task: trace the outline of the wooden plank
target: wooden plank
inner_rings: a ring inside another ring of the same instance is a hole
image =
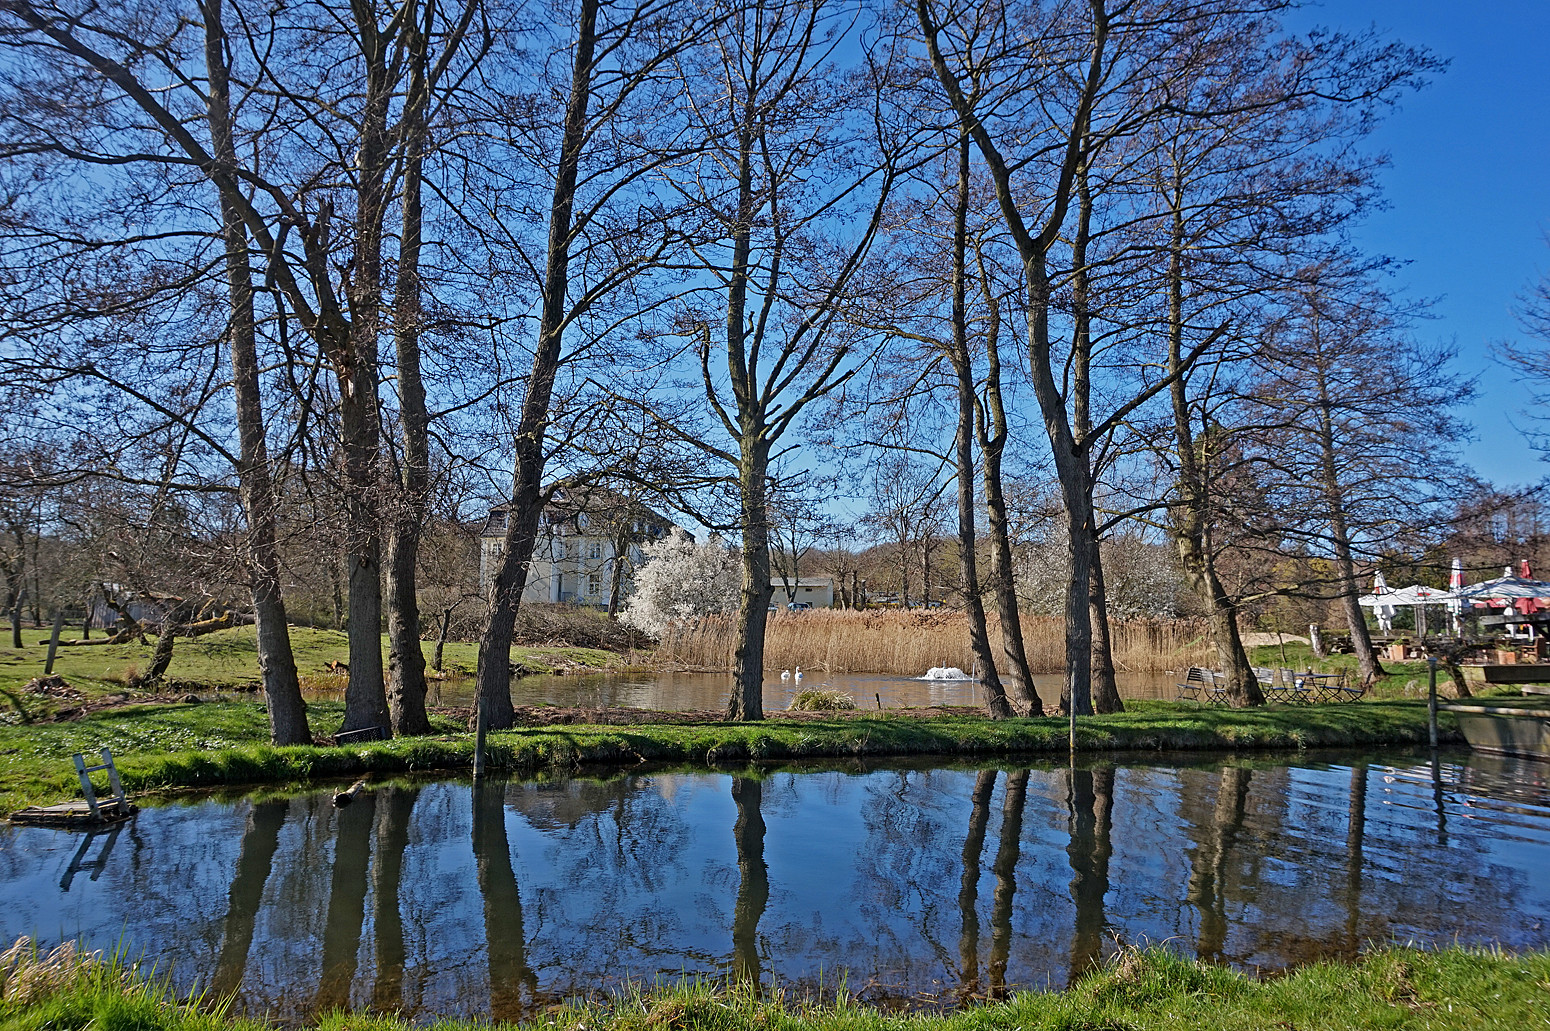
[[[10,814],[10,819],[12,823],[87,828],[98,827],[126,820],[137,812],[137,808],[130,803],[121,808],[113,802],[102,803],[94,812],[85,800],[73,800],[46,806],[30,806]]]
[[[1550,684],[1550,664],[1503,664],[1482,666],[1486,683],[1495,684],[1512,684],[1541,683]]]

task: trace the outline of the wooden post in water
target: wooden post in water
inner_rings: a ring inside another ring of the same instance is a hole
[[[45,675],[52,675],[53,668],[64,619],[64,611],[62,607],[56,610],[45,663]]]
[[[482,781],[485,769],[485,750],[487,726],[485,710],[481,700],[476,699],[476,711],[475,715],[476,731],[473,774],[475,783]]]
[[[1429,739],[1431,748],[1434,752],[1438,746],[1438,730],[1437,715],[1438,711],[1437,692],[1437,667],[1438,661],[1435,656],[1428,656],[1429,672],[1428,703]]]

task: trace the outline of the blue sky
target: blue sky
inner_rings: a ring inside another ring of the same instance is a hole
[[[1349,31],[1375,26],[1392,38],[1430,49],[1453,63],[1427,89],[1408,97],[1373,137],[1374,146],[1388,153],[1392,166],[1382,175],[1388,209],[1371,217],[1356,236],[1364,247],[1408,262],[1393,280],[1410,298],[1435,298],[1434,320],[1417,327],[1421,337],[1456,342],[1464,370],[1481,374],[1481,398],[1462,412],[1475,425],[1477,438],[1463,455],[1483,476],[1500,485],[1530,483],[1550,473],[1516,428],[1526,424],[1532,392],[1490,357],[1491,343],[1524,338],[1511,310],[1516,298],[1550,268],[1550,0],[1330,0],[1306,15],[1312,22]]]

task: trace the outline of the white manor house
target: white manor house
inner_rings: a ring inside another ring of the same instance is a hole
[[[562,603],[617,608],[630,592],[634,572],[643,561],[642,545],[663,538],[675,524],[649,508],[617,492],[603,488],[558,489],[541,514],[536,545],[522,599],[523,603]],[[487,591],[502,552],[509,506],[499,505],[491,508],[480,535],[480,589]]]

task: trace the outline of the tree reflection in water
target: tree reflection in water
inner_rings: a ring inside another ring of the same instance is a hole
[[[1070,887],[1076,914],[1067,983],[1073,983],[1100,963],[1103,934],[1107,926],[1104,901],[1109,889],[1109,864],[1112,851],[1112,804],[1115,775],[1114,766],[1102,765],[1095,768],[1071,767],[1068,771],[1068,826],[1070,834],[1067,852],[1073,875]]]
[[[815,989],[844,978],[853,994],[884,1003],[982,997],[1077,980],[1101,960],[1107,937],[1192,944],[1205,959],[1265,970],[1353,951],[1383,938],[1543,947],[1550,918],[1550,782],[1539,763],[1430,763],[1425,755],[1332,766],[1313,759],[1043,767],[1015,772],[909,764],[753,775],[635,771],[623,777],[381,785],[341,812],[322,790],[288,798],[147,808],[138,819],[133,856],[119,848],[96,881],[80,875],[65,893],[59,879],[78,840],[38,829],[0,830],[0,929],[18,935],[54,927],[95,945],[116,940],[171,968],[176,985],[236,995],[236,1009],[299,1025],[324,1006],[528,1021],[555,998],[686,974]],[[1435,801],[1441,781],[1447,832],[1441,847]]]
[[[375,792],[360,792],[354,803],[338,809],[334,842],[332,879],[321,953],[321,976],[313,1008],[316,1013],[350,1006],[351,987],[356,974],[369,880],[372,829],[375,821],[376,801]]]
[[[737,813],[734,832],[739,878],[739,885],[733,912],[731,968],[733,979],[758,985],[762,977],[758,937],[758,926],[767,905],[769,896],[768,870],[764,857],[766,827],[762,812],[762,785],[758,779],[743,777],[732,777],[731,792]]]
[[[490,1016],[497,1021],[517,1021],[523,1014],[522,994],[525,987],[529,1000],[536,999],[537,981],[528,961],[521,900],[511,858],[506,822],[505,798],[507,781],[481,781],[473,785],[472,844],[483,907],[489,977]]]
[[[978,954],[980,929],[977,907],[979,878],[981,874],[980,861],[987,827],[990,801],[994,791],[997,774],[995,770],[984,770],[977,774],[971,797],[970,823],[962,852],[963,869],[958,900],[961,923],[959,947],[960,977],[958,993],[963,998],[970,998],[981,994]]]
[[[377,1012],[395,1012],[402,1008],[404,971],[406,956],[405,936],[400,904],[403,858],[409,843],[412,813],[419,794],[419,789],[390,785],[379,790],[376,857],[372,880],[374,941],[376,966],[370,1007]]]
[[[991,916],[991,937],[988,971],[987,995],[991,998],[1003,998],[1006,993],[1006,972],[1011,945],[1013,904],[1016,887],[1016,869],[1020,855],[1021,835],[1029,770],[1021,770],[1008,774],[1004,796],[1000,841],[993,867],[995,878]]]
[[[1229,765],[1220,771],[1215,805],[1205,826],[1196,825],[1194,830],[1197,841],[1192,849],[1187,899],[1197,909],[1199,916],[1196,950],[1197,957],[1219,962],[1223,960],[1228,927],[1226,914],[1227,896],[1225,881],[1229,855],[1243,827],[1251,772],[1244,767]]]
[[[289,801],[271,799],[250,804],[230,891],[221,944],[210,984],[211,994],[218,998],[231,997],[237,993],[243,981],[253,940],[257,917],[279,844],[280,833],[289,807]]]

